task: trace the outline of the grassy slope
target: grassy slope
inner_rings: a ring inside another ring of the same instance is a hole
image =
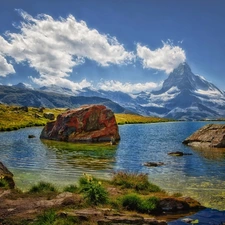
[[[28,112],[22,111],[24,110],[18,109],[21,107],[15,106],[0,105],[0,131],[6,131],[15,130],[26,127],[37,126],[44,126],[49,120],[43,117],[44,112],[45,113],[50,112],[55,114],[55,116],[64,111],[65,110],[57,109],[45,109],[43,113],[39,112],[39,109],[37,108],[30,107],[28,108]],[[36,114],[40,115],[40,118],[35,117],[35,113]]]
[[[17,106],[9,106],[1,104],[0,107],[0,131],[5,131],[16,130],[20,128],[35,126],[44,126],[49,120],[45,118],[44,119],[43,113],[49,112],[54,113],[55,117],[56,116],[66,110],[64,109],[44,109],[44,112],[39,112],[39,108],[29,107],[28,113],[22,110],[18,108],[21,108]],[[124,124],[141,123],[145,123],[166,122],[170,120],[164,118],[150,117],[146,117],[138,115],[124,114],[115,114],[116,118],[118,124]],[[36,118],[35,115],[36,114],[40,115],[40,118]]]
[[[165,118],[153,117],[147,117],[139,115],[127,114],[115,114],[116,118],[118,124],[126,124],[143,123],[150,123],[163,122],[167,122],[172,120],[170,120]]]

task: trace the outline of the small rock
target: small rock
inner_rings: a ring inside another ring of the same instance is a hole
[[[45,108],[44,107],[40,107],[38,111],[38,112],[43,113],[43,112]]]
[[[164,165],[164,163],[162,162],[147,162],[142,165],[146,166],[151,167],[156,167]]]
[[[192,153],[185,153],[180,151],[177,151],[173,152],[169,152],[168,155],[175,156],[181,156],[188,155],[192,155]]]
[[[35,135],[28,135],[28,138],[35,138]]]
[[[190,223],[194,220],[190,218],[185,218],[180,221],[182,221],[186,223]]]
[[[53,113],[49,112],[45,113],[44,114],[44,118],[51,120],[54,120],[55,119],[55,115]]]
[[[35,115],[35,118],[41,118],[43,116],[39,115],[41,114],[35,113],[34,117]]]
[[[21,110],[25,112],[28,112],[28,107],[27,106],[23,106],[18,109]]]

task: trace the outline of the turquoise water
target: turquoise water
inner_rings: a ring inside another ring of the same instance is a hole
[[[108,143],[104,144],[95,144],[91,145],[62,143],[50,141],[40,141],[39,136],[42,128],[27,128],[16,131],[0,133],[0,159],[14,174],[17,186],[25,190],[38,181],[45,181],[52,182],[60,187],[72,183],[76,183],[78,178],[84,173],[92,174],[100,178],[110,178],[115,171],[125,171],[143,173],[147,173],[150,180],[159,185],[168,192],[175,193],[179,192],[185,195],[193,197],[201,202],[204,206],[220,209],[225,209],[225,149],[205,150],[207,149],[197,150],[183,145],[182,141],[188,136],[201,127],[210,122],[174,122],[172,123],[140,124],[119,126],[121,140],[117,146],[112,146]],[[189,156],[177,157],[169,156],[167,153],[172,151],[181,151],[193,154]],[[156,162],[165,162],[163,166],[151,168],[142,165],[147,161]],[[28,139],[28,134],[32,134],[37,137],[33,139]]]

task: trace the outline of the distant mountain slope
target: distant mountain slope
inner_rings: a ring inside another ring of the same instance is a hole
[[[153,91],[149,96],[148,103],[144,104],[140,104],[144,107],[154,106],[151,110],[152,113],[161,114],[161,116],[170,117],[177,119],[185,119],[192,120],[210,118],[215,118],[224,117],[225,113],[225,97],[224,92],[218,89],[217,87],[200,76],[194,75],[191,70],[187,63],[182,63],[174,70],[164,82],[161,90],[157,91]],[[159,112],[158,108],[161,108],[161,113]]]
[[[31,106],[36,107],[42,107],[55,108],[53,107],[62,108],[71,108],[78,107],[85,104],[102,104],[113,110],[114,112],[119,113],[125,113],[130,112],[118,104],[110,100],[105,98],[95,97],[73,96],[54,93],[52,92],[48,92],[37,90],[30,89],[25,87],[20,84],[19,86],[8,86],[0,85],[0,102],[11,105]]]

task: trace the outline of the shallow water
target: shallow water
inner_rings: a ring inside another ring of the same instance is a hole
[[[208,150],[204,149],[200,150],[193,149],[182,144],[182,142],[185,138],[204,125],[210,122],[174,122],[172,123],[140,124],[119,126],[121,140],[117,146],[112,146],[108,144],[78,144],[62,143],[51,141],[40,141],[39,136],[42,128],[27,128],[16,131],[0,133],[0,159],[14,174],[17,186],[25,190],[38,181],[45,181],[52,182],[59,186],[64,186],[68,184],[75,183],[80,176],[84,173],[92,174],[100,178],[110,178],[115,171],[125,171],[143,173],[148,173],[149,179],[167,191],[173,193],[183,193],[184,195],[191,196],[198,200],[205,206],[220,209],[225,209],[225,149],[215,150]],[[142,166],[147,161],[154,162],[164,161],[165,165],[153,168]],[[172,151],[181,151],[194,154],[181,157],[174,157],[166,154]],[[28,139],[28,134],[32,134],[37,137],[33,139]]]

